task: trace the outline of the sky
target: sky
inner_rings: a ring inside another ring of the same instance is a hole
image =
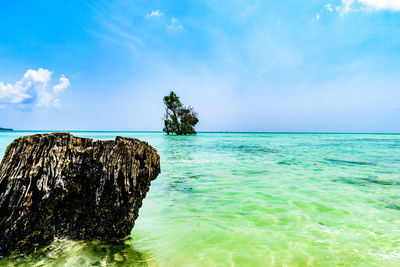
[[[23,130],[133,130],[162,130],[163,103],[162,98],[172,90],[178,94],[184,104],[192,106],[198,113],[200,121],[197,127],[199,131],[334,132],[400,132],[400,0],[310,0],[260,1],[254,0],[200,1],[158,0],[150,1],[130,0],[86,1],[18,0],[1,2],[0,31],[0,126]]]

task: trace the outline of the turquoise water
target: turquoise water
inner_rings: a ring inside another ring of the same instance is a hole
[[[148,142],[157,149],[161,157],[162,172],[152,185],[130,238],[119,244],[77,241],[57,241],[47,249],[24,258],[0,260],[0,265],[73,266],[124,266],[308,266],[400,266],[400,135],[360,134],[291,134],[245,133],[201,133],[196,136],[184,137],[166,136],[161,133],[131,132],[72,132],[78,136],[100,139],[111,139],[118,135],[135,137]],[[14,138],[33,132],[1,132],[0,137],[0,158],[4,153],[6,147]]]

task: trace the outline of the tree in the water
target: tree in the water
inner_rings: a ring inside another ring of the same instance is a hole
[[[166,107],[165,110],[166,112],[163,119],[164,123],[163,131],[168,134],[184,135],[195,134],[197,133],[194,127],[198,122],[197,114],[192,107],[184,107],[179,98],[172,90],[169,95],[165,96],[163,100]]]

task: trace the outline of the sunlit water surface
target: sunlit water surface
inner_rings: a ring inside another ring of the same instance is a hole
[[[58,241],[47,248],[24,258],[0,260],[0,265],[59,266],[227,266],[400,266],[400,135],[358,134],[280,134],[248,133],[201,133],[196,136],[185,137],[167,136],[161,133],[141,132],[72,132],[78,136],[99,139],[112,139],[118,135],[138,138],[148,142],[157,149],[161,157],[162,172],[152,184],[129,239],[117,244],[77,241]],[[34,132],[0,132],[0,158],[4,155],[6,147],[16,137]]]

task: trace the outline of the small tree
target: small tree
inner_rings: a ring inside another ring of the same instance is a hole
[[[192,107],[184,107],[180,101],[179,97],[172,90],[169,95],[164,97],[163,101],[166,106],[165,113],[163,120],[164,122],[164,126],[163,131],[168,134],[184,135],[195,134],[197,133],[194,127],[198,122],[197,114]]]

